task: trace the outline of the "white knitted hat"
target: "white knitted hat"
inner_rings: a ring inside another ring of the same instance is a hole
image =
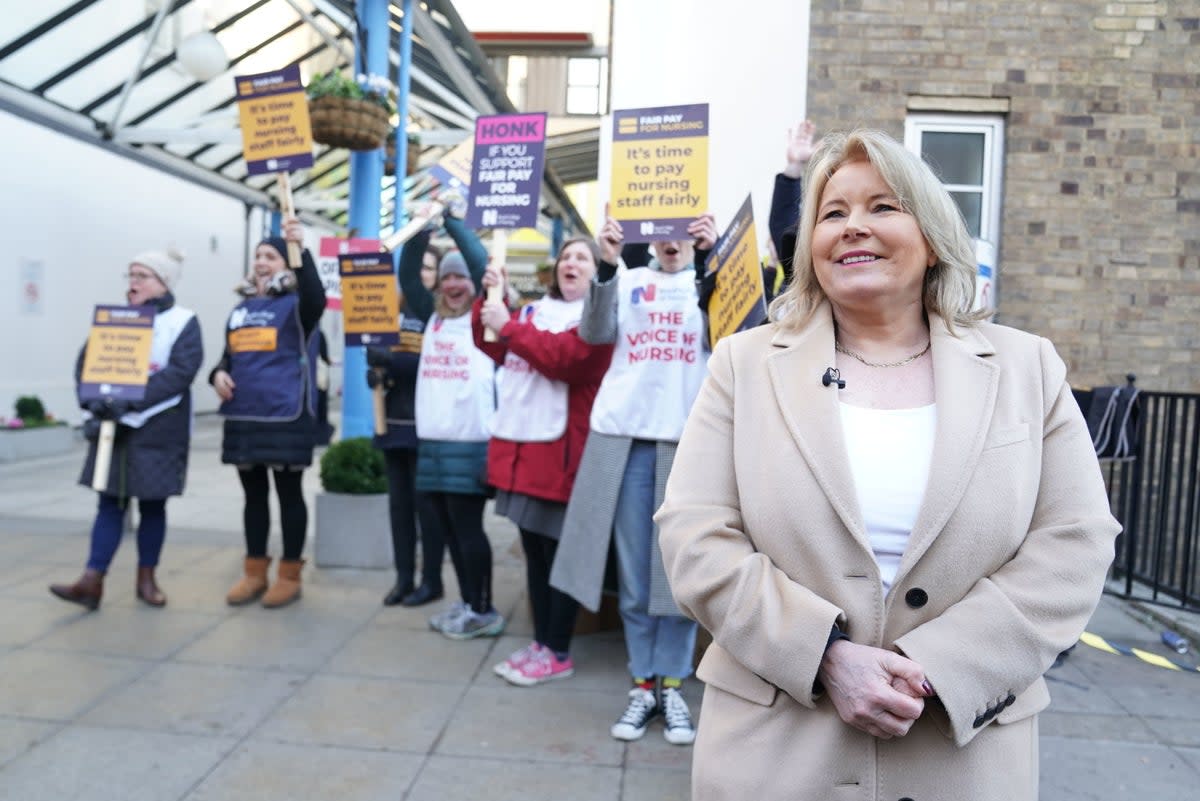
[[[130,264],[139,264],[153,271],[167,288],[173,291],[181,276],[184,256],[180,251],[174,248],[169,248],[164,251],[147,251],[139,254],[132,259]]]

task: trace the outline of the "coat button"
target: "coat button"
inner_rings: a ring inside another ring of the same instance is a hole
[[[913,801],[913,799],[909,797],[903,797],[898,800],[899,801]]]
[[[973,724],[973,728],[978,728],[982,727],[987,720],[983,715],[979,715],[974,719]]]
[[[1016,699],[1014,695],[1010,693],[1003,702],[1003,706],[1006,707],[1010,706],[1014,703]]]
[[[983,717],[987,720],[990,720],[995,717],[1001,707],[991,707],[984,713]]]
[[[908,605],[913,608],[922,608],[928,601],[928,595],[922,588],[912,588],[905,594],[905,600]]]

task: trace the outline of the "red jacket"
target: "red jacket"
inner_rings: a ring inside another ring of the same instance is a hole
[[[568,501],[588,434],[592,404],[611,359],[613,349],[612,345],[591,345],[583,342],[575,328],[559,333],[543,331],[517,319],[516,312],[500,332],[498,342],[484,342],[480,315],[482,298],[476,301],[471,314],[475,345],[499,365],[503,364],[509,350],[527,361],[533,369],[550,379],[568,384],[568,419],[564,435],[555,441],[525,443],[493,437],[489,442],[487,473],[488,483],[500,490],[519,493],[550,501],[564,503]]]

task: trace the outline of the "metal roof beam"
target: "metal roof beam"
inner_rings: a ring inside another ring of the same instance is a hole
[[[138,81],[142,70],[158,37],[162,24],[166,18],[173,10],[172,5],[164,1],[155,17],[145,44],[133,70],[125,83],[119,100],[108,126],[109,133],[114,133],[120,129],[120,119],[132,90]],[[187,4],[188,0],[178,0],[176,7]]]
[[[80,0],[27,32],[0,49],[0,62],[52,30],[69,19],[95,4],[99,0]]]
[[[433,20],[429,13],[424,7],[416,6],[414,10],[414,32],[419,35],[466,100],[480,112],[490,114],[496,112],[496,107],[464,65],[458,53],[448,40],[440,25]]]
[[[148,17],[67,66],[31,90],[40,96],[66,78],[74,74],[91,63],[144,32],[153,26],[154,29],[141,60],[143,62],[157,35],[157,31],[165,15],[188,4],[192,0],[176,0],[174,9],[165,3],[153,18]]]
[[[257,1],[216,25],[210,31],[215,34],[226,29],[271,1],[272,0],[257,0]],[[122,87],[118,86],[109,90],[82,107],[81,111],[86,114],[90,114],[97,108],[120,94]],[[176,60],[175,52],[173,51],[168,55],[162,58],[144,70],[141,77],[144,79],[168,66]]]
[[[7,111],[29,121],[135,161],[250,204],[265,207],[273,207],[276,201],[270,196],[198,166],[184,161],[163,151],[151,148],[135,148],[103,139],[97,131],[93,120],[49,101],[0,82],[0,110]]]

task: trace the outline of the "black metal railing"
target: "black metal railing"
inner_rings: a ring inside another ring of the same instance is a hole
[[[1136,456],[1129,459],[1101,459],[1113,514],[1125,527],[1118,540],[1112,575],[1121,588],[1115,591],[1123,597],[1200,610],[1200,423],[1200,394],[1142,391],[1138,396],[1140,414],[1137,423]]]

